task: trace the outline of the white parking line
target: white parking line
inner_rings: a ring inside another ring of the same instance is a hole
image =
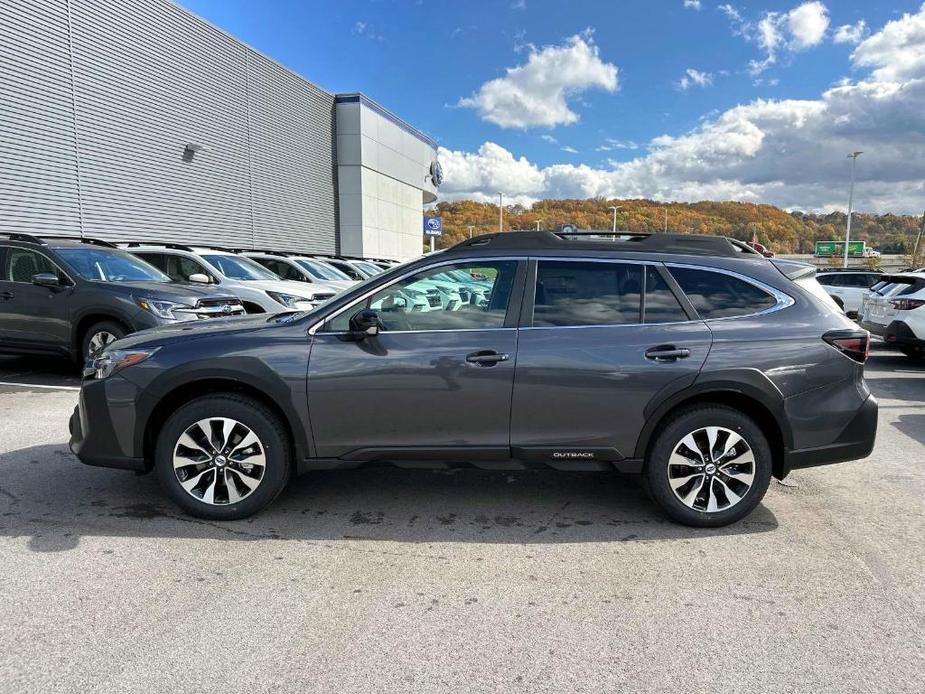
[[[25,388],[34,388],[56,390],[79,391],[81,387],[73,386],[62,386],[24,383],[0,381],[0,386],[11,386]]]

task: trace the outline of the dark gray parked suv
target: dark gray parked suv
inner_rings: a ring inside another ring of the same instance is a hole
[[[861,458],[873,450],[878,408],[863,379],[870,336],[842,315],[815,282],[811,266],[763,258],[743,244],[723,238],[666,234],[622,236],[620,242],[548,233],[522,232],[482,236],[377,275],[314,311],[149,331],[115,342],[86,370],[79,405],[71,421],[71,449],[87,464],[157,472],[167,494],[191,514],[212,519],[243,519],[272,501],[292,475],[308,470],[388,463],[413,466],[459,464],[498,469],[545,465],[566,470],[615,470],[641,474],[654,500],[675,520],[696,526],[720,526],[744,517],[761,501],[772,476],[783,479],[792,469]]]
[[[218,316],[243,315],[244,309],[240,299],[214,289],[173,282],[156,268],[104,241],[86,238],[39,237],[20,233],[0,233],[0,353],[61,355],[82,362],[109,343],[132,332],[153,327]]]

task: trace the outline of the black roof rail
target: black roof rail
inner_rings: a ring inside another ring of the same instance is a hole
[[[0,235],[6,236],[9,240],[32,243],[39,245],[46,245],[42,239],[36,236],[27,233],[17,232],[0,232]]]
[[[555,232],[543,231],[497,232],[467,239],[451,247],[449,251],[489,247],[493,249],[526,250],[611,250],[725,257],[738,257],[745,251],[738,242],[723,236],[700,235],[676,233],[650,233],[628,232],[618,230],[614,239],[611,231]]]
[[[91,237],[66,235],[60,234],[42,234],[40,243],[42,243],[46,240],[64,240],[93,245],[110,248],[119,248],[115,244],[104,240]]]
[[[885,270],[879,269],[873,269],[865,267],[850,267],[846,268],[842,267],[817,267],[817,273],[828,273],[851,272],[878,273],[885,274]]]
[[[126,241],[118,243],[123,246],[126,248],[136,248],[144,246],[156,247],[187,251],[193,251],[192,247],[182,244],[163,242],[141,241]]]

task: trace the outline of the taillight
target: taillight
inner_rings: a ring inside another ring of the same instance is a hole
[[[915,309],[925,305],[925,299],[891,299],[890,302],[896,310],[900,310],[902,311]]]
[[[870,350],[870,336],[867,331],[847,329],[849,330],[835,330],[825,333],[822,337],[823,340],[837,349],[849,358],[859,363],[865,363],[869,356]]]

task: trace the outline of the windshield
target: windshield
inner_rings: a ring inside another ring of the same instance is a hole
[[[57,250],[58,255],[82,278],[89,281],[120,282],[150,281],[159,282],[171,282],[170,278],[152,265],[129,253],[114,249],[86,248],[62,248]]]
[[[353,264],[367,271],[371,275],[375,275],[379,274],[384,271],[382,268],[372,263],[364,261],[353,261]]]
[[[307,259],[296,259],[296,262],[314,277],[318,279],[341,281],[351,281],[350,277],[338,270],[324,263],[314,261]]]
[[[254,261],[244,257],[238,256],[213,254],[201,256],[216,268],[221,274],[230,279],[245,281],[268,280],[280,280],[278,276]]]

